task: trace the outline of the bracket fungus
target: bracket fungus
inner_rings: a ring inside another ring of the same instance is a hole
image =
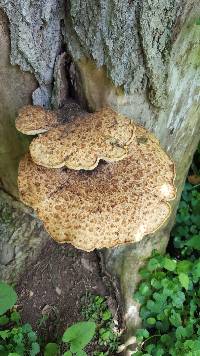
[[[121,244],[139,241],[146,235],[155,232],[167,219],[171,210],[169,201],[175,198],[176,191],[174,184],[175,173],[174,164],[160,146],[158,140],[144,128],[132,123],[133,131],[126,131],[129,126],[128,119],[121,117],[124,123],[119,126],[125,131],[127,139],[127,132],[132,133],[126,148],[126,156],[122,159],[108,163],[102,160],[92,171],[90,164],[88,170],[77,170],[77,164],[74,169],[64,168],[49,168],[36,164],[30,154],[26,155],[20,163],[19,170],[18,183],[21,200],[26,204],[34,208],[38,216],[43,222],[46,229],[55,240],[61,243],[67,242],[72,244],[76,247],[86,251],[90,251],[96,248],[113,247]],[[86,116],[82,120],[82,128],[86,137],[84,145],[79,147],[84,157],[88,154],[86,125],[88,129]],[[120,129],[116,134],[121,134]],[[67,131],[64,132],[67,138]]]
[[[45,109],[39,106],[36,106],[28,105],[24,107],[22,107],[19,111],[18,116],[15,123],[17,130],[25,134],[30,135],[34,135],[38,134],[43,133],[54,127],[58,125],[58,119],[56,114],[52,111],[45,110]]]
[[[69,120],[63,124],[34,139],[30,146],[31,157],[35,163],[48,168],[60,168],[65,166],[71,169],[80,170],[80,169],[91,170],[95,168],[98,164],[100,159],[110,162],[114,162],[122,159],[128,155],[128,146],[133,139],[135,127],[128,118],[116,113],[111,108],[105,108],[100,111],[92,114],[89,114],[83,118],[79,116],[75,117],[73,120]]]
[[[73,118],[78,115],[83,115],[85,114],[78,104],[72,100],[67,101],[67,107],[65,111],[65,106],[61,109],[54,112],[49,110],[47,110],[40,106],[35,106],[29,105],[22,107],[19,111],[18,116],[15,122],[15,127],[16,125],[17,130],[27,135],[35,135],[47,132],[53,128],[59,126],[64,122],[68,120]]]

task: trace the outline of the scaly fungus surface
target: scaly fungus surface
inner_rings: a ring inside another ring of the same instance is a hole
[[[34,135],[38,134],[43,133],[56,126],[59,124],[57,116],[53,111],[49,111],[39,106],[37,106],[27,105],[19,110],[18,116],[15,123],[18,130],[19,131],[25,134],[30,135]]]
[[[67,100],[66,107],[64,106],[56,111],[51,111],[47,110],[40,106],[35,106],[29,105],[22,107],[19,111],[18,116],[15,123],[17,130],[25,134],[30,135],[35,135],[47,132],[53,128],[58,126],[62,124],[68,120],[72,119],[78,115],[81,116],[85,115],[85,113],[80,107],[77,103],[72,100]]]
[[[95,113],[89,114],[83,118],[79,116],[49,131],[45,134],[38,137],[33,140],[30,146],[30,153],[32,158],[35,163],[48,168],[59,168],[65,166],[71,169],[80,170],[80,169],[91,170],[97,166],[100,159],[110,162],[114,162],[122,159],[128,155],[128,147],[134,136],[135,126],[130,120],[115,112],[110,108],[105,108],[100,111]]]
[[[85,251],[90,251],[96,248],[113,247],[121,244],[139,241],[146,235],[154,232],[163,224],[170,214],[170,205],[168,201],[175,198],[174,176],[175,178],[174,164],[161,148],[157,139],[145,129],[134,124],[134,135],[127,148],[127,154],[125,158],[114,162],[100,162],[94,170],[76,170],[65,168],[48,168],[35,164],[29,154],[21,161],[19,168],[19,175],[18,182],[21,198],[24,203],[34,208],[38,216],[43,222],[46,229],[55,240],[61,243],[67,242]],[[81,152],[87,152],[87,138]],[[85,118],[82,118],[82,128],[84,131]],[[126,122],[125,129],[130,126]]]

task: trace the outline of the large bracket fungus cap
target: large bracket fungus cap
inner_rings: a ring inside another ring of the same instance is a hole
[[[128,147],[134,138],[135,125],[127,118],[115,112],[110,108],[105,108],[100,111],[90,114],[84,117],[77,116],[74,119],[63,124],[34,139],[30,146],[30,153],[33,160],[36,164],[49,168],[59,168],[65,166],[71,169],[80,170],[80,169],[91,170],[97,166],[100,159],[110,162],[114,162],[122,159],[128,155]]]
[[[163,224],[170,214],[170,205],[168,201],[175,198],[174,176],[175,178],[174,164],[164,152],[155,137],[142,127],[135,126],[135,137],[129,146],[129,156],[115,163],[101,163],[92,171],[79,171],[67,169],[49,169],[35,164],[28,155],[21,161],[19,169],[19,190],[23,201],[34,208],[49,234],[57,241],[61,243],[68,242],[76,247],[86,251],[90,251],[96,248],[113,247],[121,244],[139,241],[146,235],[154,232]]]

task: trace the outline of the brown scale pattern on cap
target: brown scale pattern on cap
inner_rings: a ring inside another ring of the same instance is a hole
[[[51,130],[45,134],[38,137],[33,140],[30,146],[30,153],[33,160],[36,164],[49,168],[60,168],[65,166],[71,169],[80,170],[80,169],[91,170],[97,166],[100,159],[110,162],[114,162],[125,158],[128,154],[128,147],[130,143],[134,138],[135,125],[127,118],[115,112],[110,108],[105,108],[100,111],[90,114],[84,117],[77,116],[72,120]]]
[[[144,235],[152,233],[162,225],[170,214],[170,206],[167,201],[174,199],[175,195],[174,178],[175,178],[174,165],[159,145],[158,141],[148,131],[136,125],[136,139],[129,145],[129,157],[114,163],[100,163],[96,169],[88,172],[65,169],[48,169],[36,165],[27,157],[23,160],[29,164],[21,163],[19,171],[19,181],[24,182],[24,188],[22,196],[24,202],[31,205],[36,209],[38,216],[44,223],[46,229],[55,240],[62,243],[68,242],[83,250],[90,251],[96,248],[113,247],[121,244],[134,242],[142,239]],[[59,174],[61,178],[57,185]],[[21,192],[22,183],[19,187]]]
[[[77,103],[70,99],[68,99],[65,104],[59,109],[55,111],[51,111],[47,110],[40,106],[35,106],[29,105],[25,106],[19,110],[18,116],[15,123],[18,130],[23,133],[29,135],[34,135],[44,133],[52,129],[53,128],[58,126],[69,120],[73,119],[76,115],[83,116],[87,113],[83,111]]]
[[[17,130],[25,134],[30,135],[35,135],[41,133],[43,133],[56,126],[60,123],[59,122],[56,114],[52,111],[45,110],[43,107],[37,106],[27,105],[20,109],[15,123]]]
[[[18,186],[20,194],[20,199],[26,204],[34,208],[36,208],[39,202],[51,196],[55,192],[60,189],[60,188],[65,182],[67,177],[64,170],[54,170],[52,171],[40,166],[34,164],[29,153],[20,161],[19,167],[18,182]]]

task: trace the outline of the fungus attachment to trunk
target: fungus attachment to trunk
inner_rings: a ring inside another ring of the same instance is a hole
[[[126,146],[126,154],[124,158],[107,163],[102,161],[92,170],[79,170],[66,168],[49,168],[36,164],[30,154],[26,155],[20,163],[19,169],[18,184],[21,200],[35,210],[38,216],[43,222],[46,229],[55,240],[61,243],[67,242],[82,250],[89,251],[106,247],[108,248],[141,240],[145,235],[155,232],[167,219],[171,211],[169,201],[175,198],[176,193],[174,184],[175,172],[173,163],[165,152],[161,148],[157,139],[145,129],[133,123],[131,126],[126,118],[121,117],[120,128],[125,131],[127,139],[127,132],[133,132]],[[89,136],[85,140],[85,144],[82,148],[84,160],[87,156],[91,137],[89,131]],[[87,116],[82,119],[82,129],[86,138],[88,132],[84,129],[88,126]],[[116,133],[116,139],[122,140],[124,136],[119,129]],[[72,125],[74,132],[82,134],[80,130],[76,131],[76,125]],[[110,109],[104,109],[102,113],[110,112]],[[33,141],[38,142],[44,135]],[[79,136],[76,144],[79,148]],[[91,114],[88,119],[91,125]],[[94,127],[98,128],[94,119]],[[67,139],[67,129],[64,134]],[[99,137],[100,143],[102,135],[94,137]],[[77,122],[75,118],[72,122]],[[134,129],[129,131],[129,127]]]

